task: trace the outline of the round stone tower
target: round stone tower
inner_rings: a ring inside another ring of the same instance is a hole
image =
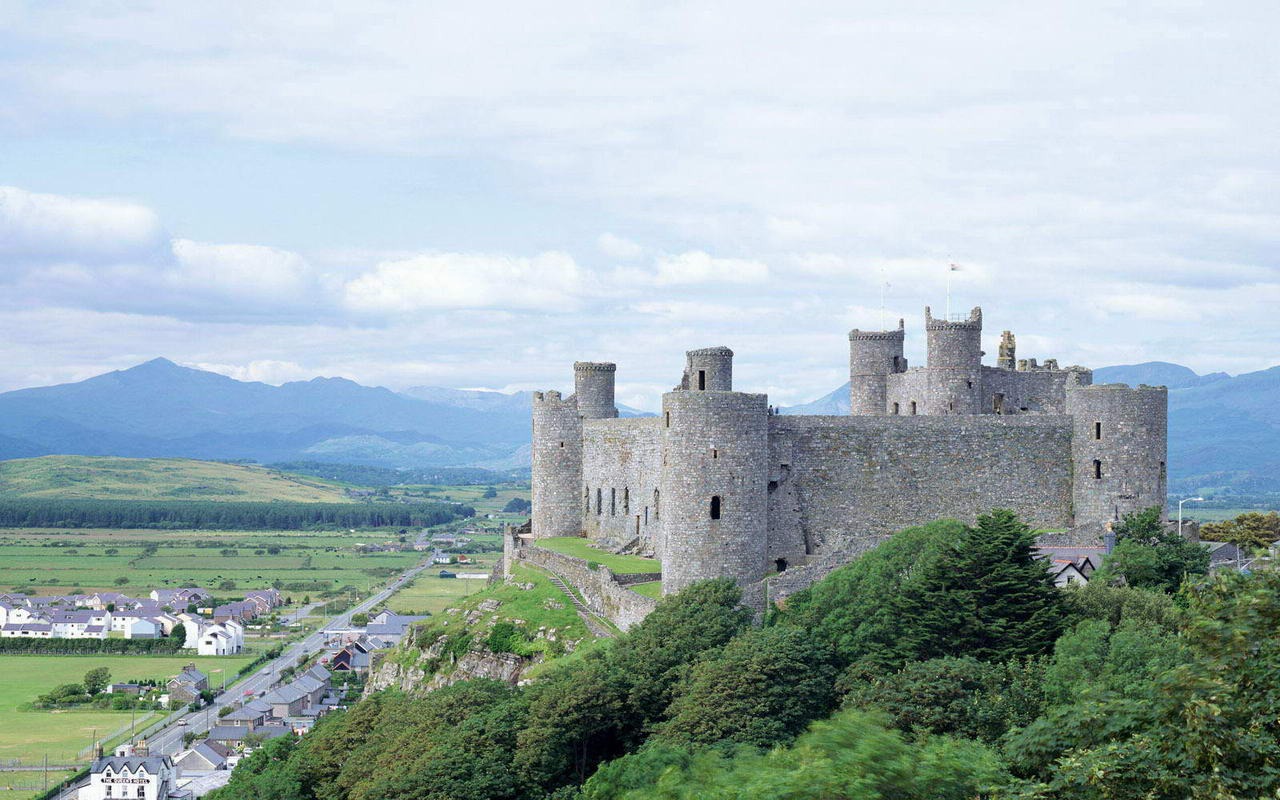
[[[619,415],[615,405],[615,382],[616,364],[605,362],[574,362],[575,392],[579,416],[588,419],[615,418]]]
[[[850,363],[850,414],[855,415],[884,415],[888,413],[887,402],[887,376],[907,369],[904,354],[905,321],[899,319],[899,329],[887,331],[864,331],[855,329],[849,332]]]
[[[719,346],[687,351],[687,363],[688,389],[696,391],[732,391],[732,367],[733,351],[727,347]]]
[[[1154,506],[1165,507],[1167,494],[1167,417],[1168,394],[1166,388],[1142,386],[1135,389],[1123,384],[1087,385],[1068,383],[1066,394],[1066,411],[1073,419],[1073,501],[1076,524],[1116,520],[1129,513]]]
[[[968,415],[979,413],[978,400],[981,389],[981,361],[983,354],[981,347],[982,317],[981,308],[973,308],[967,319],[953,320],[932,318],[930,307],[925,308],[927,342],[928,396],[925,403],[925,413],[931,415],[963,414]]]
[[[532,495],[532,533],[537,538],[581,535],[584,504],[583,498],[582,424],[577,405],[572,399],[563,399],[558,391],[534,392],[532,403],[531,485]]]
[[[661,557],[664,594],[674,593],[696,581],[728,576],[743,584],[759,580],[764,573],[767,554],[768,409],[766,395],[708,390],[679,390],[664,394],[661,426],[663,467],[660,485],[660,504],[664,535]]]

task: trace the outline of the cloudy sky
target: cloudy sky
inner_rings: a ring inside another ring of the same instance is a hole
[[[855,3],[467,3],[463,4],[303,3],[0,3],[0,390],[78,379],[160,355],[241,378],[278,382],[332,374],[396,388],[420,384],[503,389],[564,386],[574,358],[617,360],[620,400],[648,408],[678,377],[684,349],[724,343],[737,351],[737,385],[786,404],[815,398],[846,380],[847,329],[880,327],[882,317],[908,321],[908,356],[923,363],[922,308],[946,306],[946,264],[964,265],[952,287],[952,312],[984,306],[989,353],[1004,327],[1019,334],[1020,355],[1096,366],[1159,359],[1236,373],[1280,364],[1280,48],[1280,5],[1271,2]]]

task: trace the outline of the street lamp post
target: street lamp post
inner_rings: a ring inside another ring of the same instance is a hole
[[[1178,527],[1177,529],[1180,537],[1182,534],[1183,510],[1183,504],[1187,502],[1203,502],[1205,498],[1199,497],[1191,497],[1180,500],[1178,504]]]

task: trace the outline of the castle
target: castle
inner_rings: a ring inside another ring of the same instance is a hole
[[[1061,530],[1104,523],[1132,511],[1166,504],[1167,390],[1161,387],[1092,384],[1091,370],[1017,358],[1014,335],[1003,332],[996,366],[983,365],[981,308],[957,319],[937,319],[925,308],[928,366],[911,368],[903,356],[905,324],[892,331],[850,331],[850,416],[786,416],[775,413],[765,395],[733,391],[731,349],[718,347],[688,351],[680,385],[663,395],[660,415],[620,419],[614,402],[615,364],[575,362],[575,394],[567,398],[555,391],[534,393],[532,417],[532,538],[585,535],[612,547],[652,553],[660,560],[664,594],[698,581],[727,575],[745,586],[775,571],[826,557],[909,526],[941,518],[971,519],[996,507],[1010,508],[1038,529]]]

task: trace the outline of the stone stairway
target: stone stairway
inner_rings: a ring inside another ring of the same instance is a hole
[[[565,594],[590,631],[597,637],[614,638],[615,634],[609,625],[605,624],[602,617],[587,607],[563,580],[560,576],[549,570],[545,570],[551,582]]]

